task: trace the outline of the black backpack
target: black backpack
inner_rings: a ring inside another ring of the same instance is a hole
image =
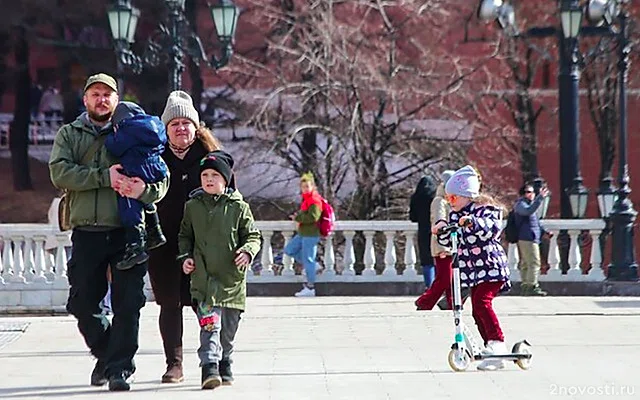
[[[508,243],[517,243],[519,234],[518,229],[515,211],[511,210],[508,215],[507,222],[506,226],[504,230],[506,239],[507,239]]]

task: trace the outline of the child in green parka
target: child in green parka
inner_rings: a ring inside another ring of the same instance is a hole
[[[233,380],[231,368],[234,340],[246,299],[246,271],[261,247],[261,234],[255,226],[251,210],[236,188],[232,168],[234,163],[232,156],[223,151],[213,151],[203,158],[200,164],[202,188],[194,191],[186,204],[179,234],[179,261],[185,274],[191,274],[191,295],[200,325],[200,345],[198,353],[202,370],[201,389],[212,389],[222,384],[231,384]]]

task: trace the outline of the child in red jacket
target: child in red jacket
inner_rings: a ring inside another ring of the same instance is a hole
[[[284,253],[302,264],[306,274],[307,281],[301,290],[294,295],[297,297],[311,297],[315,296],[316,257],[320,233],[317,223],[322,215],[322,198],[317,191],[314,178],[311,173],[306,173],[301,176],[300,183],[300,187],[302,198],[300,210],[296,213],[290,216],[298,225],[297,233],[289,242],[284,249]]]

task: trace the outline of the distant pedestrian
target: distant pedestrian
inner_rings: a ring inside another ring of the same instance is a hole
[[[538,195],[535,194],[534,187],[529,184],[525,184],[519,191],[521,197],[514,206],[516,217],[515,221],[518,228],[518,242],[517,244],[520,257],[518,266],[521,277],[521,295],[526,296],[544,296],[548,293],[541,289],[538,282],[541,266],[540,243],[544,230],[537,216],[536,212],[541,206],[544,198],[548,196],[548,189],[545,187],[541,188]]]
[[[436,270],[434,283],[414,302],[418,310],[431,310],[435,306],[442,295],[445,294],[445,300],[449,309],[452,309],[452,256],[450,248],[439,244],[436,237],[436,230],[430,226],[432,235],[430,246],[431,253],[435,262],[435,268]],[[450,210],[450,206],[445,198],[445,192],[444,188],[450,177],[453,175],[454,171],[448,170],[442,173],[442,182],[438,187],[434,198],[430,206],[430,213],[431,225],[434,226],[439,221],[448,220]]]
[[[284,250],[285,254],[291,257],[296,261],[302,264],[306,277],[306,281],[301,290],[294,295],[297,297],[315,297],[316,262],[317,248],[320,237],[320,230],[317,224],[321,217],[322,213],[322,198],[317,190],[313,174],[309,173],[304,173],[300,179],[300,188],[302,199],[301,205],[299,211],[289,217],[297,223],[297,233],[287,244]]]
[[[434,260],[431,250],[431,204],[436,194],[437,185],[429,175],[425,175],[420,180],[410,200],[409,218],[413,222],[418,222],[418,251],[425,285],[428,289],[432,284],[435,278]]]

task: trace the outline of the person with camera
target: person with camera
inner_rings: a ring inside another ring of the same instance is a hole
[[[544,199],[549,193],[546,187],[541,188],[538,195],[535,194],[534,187],[530,184],[525,184],[520,190],[520,198],[513,207],[516,215],[516,225],[518,228],[518,240],[517,244],[520,257],[518,268],[521,276],[521,295],[526,296],[545,296],[547,293],[540,288],[538,281],[541,266],[540,243],[542,236],[545,232],[541,225],[536,212],[542,204]]]

